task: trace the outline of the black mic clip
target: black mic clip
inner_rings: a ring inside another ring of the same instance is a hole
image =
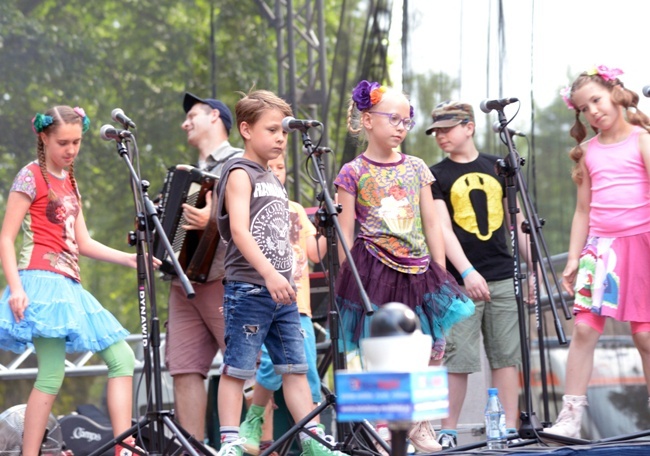
[[[318,146],[320,147],[316,147],[313,152],[314,155],[321,155],[333,152],[333,151],[331,148],[323,146]]]

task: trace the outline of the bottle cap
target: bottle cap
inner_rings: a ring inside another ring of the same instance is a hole
[[[488,391],[489,396],[494,396],[498,395],[498,388],[489,388]]]

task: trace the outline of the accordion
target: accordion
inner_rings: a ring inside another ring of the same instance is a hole
[[[220,238],[215,215],[217,202],[213,201],[213,208],[208,225],[204,230],[186,230],[181,227],[186,224],[182,205],[187,204],[193,207],[200,208],[206,207],[206,193],[212,191],[218,180],[216,176],[189,165],[178,165],[169,169],[165,180],[158,210],[163,231],[169,240],[172,247],[173,253],[189,280],[202,283],[206,282],[208,275]],[[157,232],[154,237],[154,256],[162,261],[160,269],[164,273],[176,275],[171,258]]]

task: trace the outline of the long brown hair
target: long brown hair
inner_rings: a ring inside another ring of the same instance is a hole
[[[83,119],[72,107],[63,105],[52,107],[45,112],[45,116],[51,116],[53,121],[50,125],[43,127],[42,132],[48,136],[57,130],[62,124],[79,124],[83,129]],[[41,134],[37,134],[37,157],[41,172],[48,187],[48,198],[51,200],[58,199],[51,187],[46,166],[45,147]],[[78,198],[78,192],[76,180],[74,176],[74,161],[70,166],[68,176],[75,194]]]
[[[568,97],[569,101],[573,102],[572,98],[574,93],[588,83],[593,82],[608,90],[611,95],[612,104],[625,108],[627,121],[632,124],[641,127],[650,133],[650,118],[640,110],[638,108],[639,95],[633,91],[624,87],[623,83],[618,78],[608,79],[604,79],[600,74],[589,74],[592,72],[582,72],[575,80],[571,86]],[[580,161],[584,154],[582,144],[587,135],[587,127],[581,122],[580,115],[580,110],[574,106],[575,116],[575,120],[570,130],[570,136],[576,140],[577,145],[570,150],[569,156],[575,163],[572,173],[572,178],[576,183],[580,183],[582,179],[581,169],[579,165]],[[592,126],[594,133],[598,134],[599,130]]]

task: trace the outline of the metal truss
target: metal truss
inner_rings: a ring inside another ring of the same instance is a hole
[[[317,119],[323,123],[323,135],[321,143],[327,144],[327,121],[328,115],[326,55],[323,7],[323,0],[278,0],[272,1],[255,0],[261,14],[276,31],[276,55],[278,74],[278,94],[291,104],[296,118]],[[292,135],[288,152],[290,165],[288,176],[288,183],[291,187],[292,198],[300,203],[304,199],[310,202],[314,202],[314,195],[304,190],[315,187],[313,183],[301,169],[302,144],[297,135]],[[302,181],[309,182],[307,186],[301,185]]]

